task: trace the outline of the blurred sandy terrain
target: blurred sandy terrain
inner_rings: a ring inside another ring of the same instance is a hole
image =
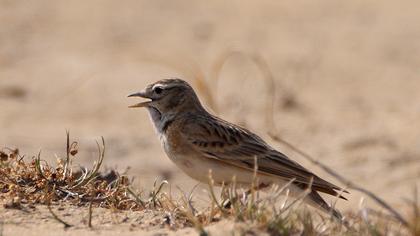
[[[125,98],[129,93],[138,91],[151,82],[171,76],[182,77],[197,86],[193,77],[201,72],[215,90],[213,67],[223,53],[230,50],[238,50],[247,53],[257,53],[266,59],[276,80],[275,121],[281,136],[354,181],[379,194],[396,206],[412,196],[412,190],[420,181],[420,20],[418,1],[259,1],[125,1],[23,1],[1,0],[0,8],[0,146],[18,146],[23,154],[33,155],[41,148],[45,156],[63,155],[66,129],[78,140],[83,151],[79,156],[81,164],[90,164],[96,157],[94,141],[103,135],[107,142],[106,166],[124,170],[127,166],[139,185],[148,186],[158,177],[170,178],[171,183],[187,190],[196,183],[179,171],[165,156],[144,110],[130,110],[126,106],[138,101]],[[240,123],[266,138],[269,142],[324,177],[331,178],[289,150],[274,143],[266,134],[269,128],[265,124],[266,87],[261,73],[248,58],[236,55],[228,59],[220,74],[215,95],[220,116],[230,121]],[[342,208],[357,208],[361,195],[353,191],[348,202],[338,204]],[[293,99],[292,105],[285,100],[285,95]]]

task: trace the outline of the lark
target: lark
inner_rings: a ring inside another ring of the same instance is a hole
[[[345,199],[339,192],[346,192],[339,187],[319,177],[282,153],[273,148],[257,135],[242,127],[228,122],[209,113],[202,105],[197,95],[193,89],[186,81],[177,78],[158,81],[149,85],[142,91],[129,95],[129,97],[140,97],[148,100],[131,106],[131,108],[143,107],[147,109],[153,124],[166,154],[179,168],[192,178],[204,183],[209,183],[209,170],[216,184],[229,184],[234,178],[237,185],[250,187],[257,168],[257,175],[260,186],[268,186],[272,184],[285,185],[289,183],[288,187],[290,195],[296,197],[309,188],[309,192],[305,199],[306,203],[327,212],[340,219],[342,218],[341,214],[331,206],[320,196],[319,192]]]

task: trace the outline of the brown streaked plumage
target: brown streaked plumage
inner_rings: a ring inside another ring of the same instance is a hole
[[[305,200],[312,206],[319,207],[325,211],[332,212],[334,216],[341,219],[341,214],[327,204],[318,192],[324,193],[346,199],[338,193],[343,189],[322,179],[282,153],[274,149],[258,136],[246,129],[223,120],[209,113],[204,109],[192,87],[185,81],[178,79],[166,79],[154,83],[148,86],[143,91],[130,95],[130,97],[136,96],[150,99],[150,101],[143,102],[129,107],[143,107],[147,108],[165,151],[169,158],[189,176],[202,182],[208,182],[208,171],[211,170],[216,183],[229,183],[234,175],[238,184],[248,186],[252,182],[255,158],[258,166],[258,175],[260,183],[267,185],[274,183],[281,185],[295,179],[289,189],[292,195],[296,196],[311,185],[311,191]]]

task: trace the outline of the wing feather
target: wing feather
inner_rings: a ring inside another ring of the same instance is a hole
[[[251,169],[253,168],[255,160],[257,157],[258,170],[264,173],[277,176],[288,181],[294,178],[297,185],[303,188],[309,184],[312,179],[312,189],[336,196],[341,188],[333,184],[322,179],[285,155],[271,147],[259,137],[251,132],[245,129],[215,117],[210,118],[206,117],[195,116],[194,120],[189,121],[187,120],[183,126],[182,134],[187,141],[198,151],[209,158],[213,158],[234,165],[239,165]]]

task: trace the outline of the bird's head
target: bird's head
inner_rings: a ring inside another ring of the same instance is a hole
[[[199,110],[201,111],[203,108],[196,94],[193,89],[186,81],[179,79],[164,79],[156,82],[149,85],[143,90],[139,92],[129,95],[128,97],[141,97],[149,100],[128,107],[133,108],[144,107],[150,110],[158,111],[160,115],[171,114],[177,114],[185,112],[193,112]]]

